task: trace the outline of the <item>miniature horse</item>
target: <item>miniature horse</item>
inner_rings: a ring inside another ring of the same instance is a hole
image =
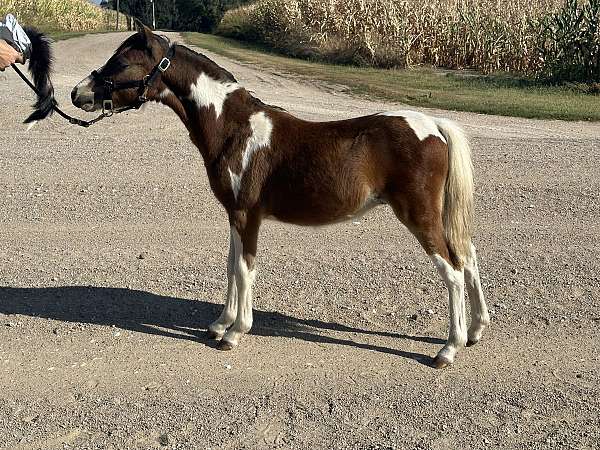
[[[220,341],[218,348],[228,350],[236,346],[252,326],[252,288],[256,274],[257,237],[262,220],[267,218],[293,224],[315,226],[349,220],[380,204],[389,204],[398,218],[417,238],[443,279],[449,291],[449,338],[432,363],[438,368],[452,364],[459,348],[478,342],[489,320],[479,277],[475,249],[470,240],[473,209],[473,181],[469,145],[461,130],[451,122],[408,110],[329,122],[311,122],[299,119],[279,108],[264,104],[239,85],[231,74],[206,57],[180,45],[172,45],[164,38],[156,35],[139,23],[138,32],[127,39],[103,67],[79,83],[71,92],[73,104],[87,111],[99,110],[106,99],[104,84],[130,86],[117,91],[109,90],[110,106],[123,107],[147,100],[154,100],[172,108],[188,129],[191,139],[202,154],[212,191],[229,215],[230,235],[227,296],[221,316],[208,327],[209,334]],[[143,95],[132,86],[156,72],[158,66],[161,73],[153,85],[146,83]],[[472,324],[466,329],[464,292],[465,282],[471,304]]]

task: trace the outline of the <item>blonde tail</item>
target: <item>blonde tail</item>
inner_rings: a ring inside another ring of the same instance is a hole
[[[456,257],[458,265],[462,266],[471,252],[471,238],[473,218],[473,195],[474,190],[473,177],[473,168],[469,143],[462,129],[457,125],[449,120],[436,118],[435,123],[447,141],[449,156],[449,168],[445,188],[443,212],[443,222],[446,240],[449,247]]]

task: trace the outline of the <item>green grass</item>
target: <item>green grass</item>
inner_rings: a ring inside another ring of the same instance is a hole
[[[80,32],[58,31],[44,31],[44,33],[55,41],[64,40],[85,36],[86,35],[90,33],[88,32]]]
[[[404,70],[388,70],[327,64],[281,56],[261,47],[218,36],[195,33],[183,33],[186,42],[226,57],[254,65],[269,70],[294,74],[309,80],[318,80],[334,84],[347,86],[349,92],[360,96],[373,97],[405,103],[407,105],[529,118],[600,121],[600,96],[586,93],[573,87],[543,85],[530,80],[501,76],[483,76],[467,72],[453,71],[454,72],[423,68]]]
[[[46,30],[42,27],[40,30],[55,41],[64,40],[80,37],[90,34],[109,33],[115,30],[107,31],[85,31],[81,32],[77,31],[66,31]]]

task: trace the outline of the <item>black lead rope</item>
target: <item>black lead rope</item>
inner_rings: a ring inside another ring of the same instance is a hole
[[[55,99],[54,101],[53,110],[72,124],[87,128],[105,118],[111,116],[116,113],[120,113],[134,109],[139,109],[142,105],[148,101],[147,96],[147,92],[156,79],[170,67],[171,61],[175,51],[174,46],[170,46],[166,56],[161,60],[143,80],[131,81],[116,83],[108,79],[102,79],[104,86],[104,98],[102,103],[103,111],[99,116],[89,121],[84,120],[70,116],[60,109]],[[112,96],[112,92],[119,90],[131,89],[137,87],[139,93],[137,102],[132,105],[117,109],[113,109]],[[35,85],[31,82],[15,64],[11,64],[11,66],[25,83],[39,96],[41,96]],[[98,71],[92,71],[92,77],[99,78]]]

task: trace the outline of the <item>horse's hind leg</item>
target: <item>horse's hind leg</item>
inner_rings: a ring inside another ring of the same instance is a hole
[[[435,368],[443,368],[453,363],[458,350],[466,345],[467,339],[467,334],[465,308],[464,275],[464,269],[457,269],[451,264],[447,249],[446,252],[439,253],[435,251],[429,255],[447,287],[449,296],[449,331],[447,341],[445,345],[438,353],[434,361]]]
[[[441,276],[448,290],[449,298],[449,330],[447,342],[434,359],[434,366],[439,369],[452,364],[459,349],[465,346],[467,339],[467,332],[465,312],[465,282],[464,269],[455,267],[452,262],[444,234],[443,229],[441,212],[427,208],[431,203],[424,201],[415,203],[419,205],[419,211],[405,211],[398,205],[391,204],[397,216],[417,238],[434,264],[438,272]]]
[[[480,339],[485,328],[489,323],[490,319],[481,286],[475,246],[471,244],[471,252],[465,263],[465,282],[471,308],[471,324],[468,330],[468,336],[467,347],[476,344]]]

